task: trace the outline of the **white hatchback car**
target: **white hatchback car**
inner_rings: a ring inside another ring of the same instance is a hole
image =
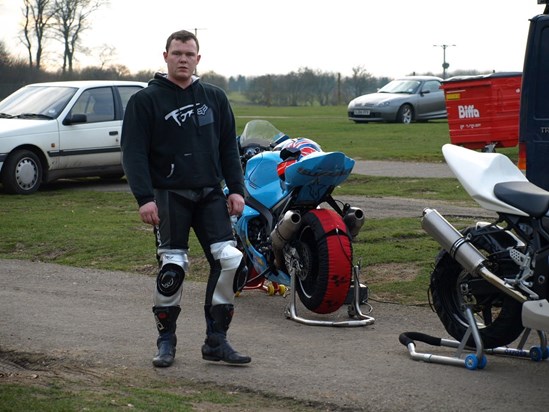
[[[147,86],[147,83],[127,81],[69,81],[31,84],[18,90],[0,102],[0,177],[5,193],[30,194],[36,191],[42,183],[49,182],[60,178],[97,176],[121,178],[124,174],[121,162],[120,142],[122,122],[126,106],[131,95]]]

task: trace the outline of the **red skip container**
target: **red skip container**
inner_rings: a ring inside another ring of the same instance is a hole
[[[470,76],[451,78],[443,82],[442,88],[445,93],[445,97],[451,143],[473,149],[479,149],[499,147],[513,147],[518,144],[519,124],[519,115],[522,72],[506,72],[477,76]]]

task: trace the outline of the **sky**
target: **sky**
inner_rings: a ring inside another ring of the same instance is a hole
[[[375,76],[396,77],[413,73],[442,73],[444,50],[449,70],[508,71],[521,71],[530,18],[542,13],[545,5],[539,5],[537,0],[340,0],[336,1],[320,0],[203,0],[192,2],[177,0],[110,0],[110,4],[91,16],[92,28],[82,34],[82,43],[91,50],[88,57],[79,56],[79,65],[100,65],[99,52],[107,46],[116,49],[116,63],[125,65],[133,72],[144,70],[166,70],[162,54],[168,34],[181,29],[196,32],[200,42],[201,61],[198,67],[199,73],[213,71],[224,76],[258,76],[268,74],[286,74],[303,68],[352,76],[353,68],[360,67]],[[0,0],[0,40],[4,41],[12,55],[25,58],[26,50],[19,40],[22,0]],[[48,45],[59,47],[53,39]]]

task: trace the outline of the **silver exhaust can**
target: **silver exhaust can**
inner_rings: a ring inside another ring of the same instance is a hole
[[[526,302],[526,297],[490,271],[484,264],[486,257],[441,215],[436,210],[427,208],[423,211],[422,228],[467,271],[474,275],[480,276],[495,286],[502,291],[520,302]]]
[[[476,274],[478,270],[483,264],[485,257],[475,246],[468,242],[460,232],[456,229],[442,216],[436,210],[427,208],[423,211],[422,228],[444,249],[462,266],[470,273]]]

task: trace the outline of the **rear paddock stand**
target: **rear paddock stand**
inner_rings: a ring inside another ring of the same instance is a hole
[[[297,314],[296,274],[293,268],[290,269],[291,281],[290,291],[291,299],[285,310],[285,314],[287,318],[306,325],[317,326],[350,327],[365,326],[373,324],[375,320],[374,318],[365,314],[361,311],[360,304],[361,300],[360,293],[361,292],[359,279],[360,269],[360,264],[353,266],[352,272],[353,274],[353,281],[354,295],[348,308],[348,315],[353,320],[342,321],[320,320],[307,319],[302,317]]]
[[[466,308],[464,312],[467,318],[469,325],[463,338],[459,341],[434,337],[418,332],[410,332],[402,333],[399,337],[400,343],[407,347],[412,359],[432,363],[438,363],[459,366],[463,366],[469,370],[482,369],[486,366],[487,362],[486,354],[504,355],[516,357],[529,358],[535,361],[540,361],[549,357],[549,349],[547,346],[547,338],[545,333],[541,331],[537,331],[540,341],[540,346],[534,346],[529,350],[525,350],[524,346],[532,329],[525,329],[517,348],[500,347],[492,349],[485,350],[477,326],[470,308]],[[455,348],[457,349],[454,356],[446,356],[423,353],[416,352],[416,346],[414,340],[420,341],[433,346],[441,346]],[[465,345],[472,333],[475,344],[475,348],[468,347]],[[462,357],[464,350],[470,350],[476,352]]]
[[[536,331],[540,341],[540,345],[531,347],[529,350],[524,349],[528,337],[532,330],[528,328],[524,330],[524,331],[517,347],[517,348],[500,347],[492,349],[486,349],[484,353],[490,354],[517,357],[527,358],[537,362],[549,358],[549,348],[547,345],[547,337],[545,333],[541,331]]]

